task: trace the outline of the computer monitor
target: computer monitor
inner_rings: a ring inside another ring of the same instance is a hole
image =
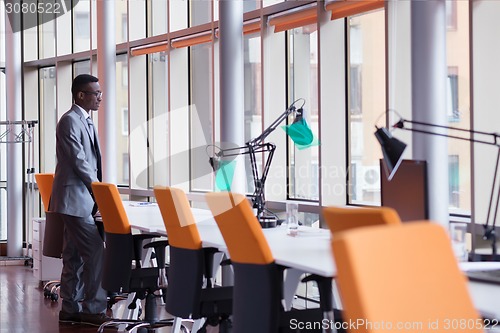
[[[393,208],[398,212],[402,221],[406,221],[423,220],[428,219],[428,198],[426,162],[418,160],[403,160],[391,181],[386,179],[382,162],[380,159],[381,185],[381,205]]]

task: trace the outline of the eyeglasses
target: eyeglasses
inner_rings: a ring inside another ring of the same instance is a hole
[[[97,98],[101,98],[103,93],[100,91],[81,91],[84,93],[88,95],[93,95],[97,97]]]

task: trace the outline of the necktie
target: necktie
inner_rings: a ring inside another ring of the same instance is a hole
[[[88,117],[87,120],[88,126],[89,128],[92,141],[92,142],[96,141],[94,140],[95,136],[93,123],[90,117]]]

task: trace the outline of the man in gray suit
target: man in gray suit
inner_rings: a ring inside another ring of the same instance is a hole
[[[64,222],[63,263],[60,292],[62,300],[62,305],[59,317],[60,322],[82,323],[96,326],[112,318],[105,315],[107,304],[107,293],[101,288],[103,248],[103,242],[93,217],[97,210],[90,183],[102,180],[101,167],[101,158],[98,140],[90,115],[91,111],[98,109],[102,98],[102,94],[97,78],[87,74],[77,75],[73,81],[71,89],[74,102],[70,110],[65,113],[58,122],[56,130],[56,148],[57,160],[50,205],[50,210],[59,214]]]

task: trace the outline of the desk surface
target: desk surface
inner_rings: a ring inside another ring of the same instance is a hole
[[[335,276],[336,270],[331,250],[330,231],[323,229],[319,229],[301,226],[297,237],[287,236],[285,228],[281,227],[263,230],[276,262],[280,264],[306,272],[313,273],[324,276]],[[124,201],[124,206],[132,227],[142,231],[166,234],[165,229],[159,208],[156,204],[137,206],[133,206],[130,202]],[[500,319],[500,288],[494,285],[471,283],[469,288],[474,303],[481,313]],[[192,208],[202,240],[203,246],[215,247],[223,251],[227,250],[221,234],[209,210]],[[500,267],[500,263],[461,263],[462,270],[479,269]]]
[[[280,227],[269,229],[263,229],[266,238],[268,242],[276,262],[278,264],[298,269],[306,272],[313,273],[324,276],[334,276],[336,271],[331,250],[330,231],[323,229],[299,226],[299,234],[295,237],[288,236],[284,227]],[[124,201],[124,206],[130,223],[132,227],[142,231],[166,234],[166,232],[159,208],[156,204],[139,206],[131,205],[131,202]],[[209,210],[193,208],[192,211],[198,227],[202,241],[203,246],[210,247],[214,247],[227,252],[226,246],[222,236]]]

